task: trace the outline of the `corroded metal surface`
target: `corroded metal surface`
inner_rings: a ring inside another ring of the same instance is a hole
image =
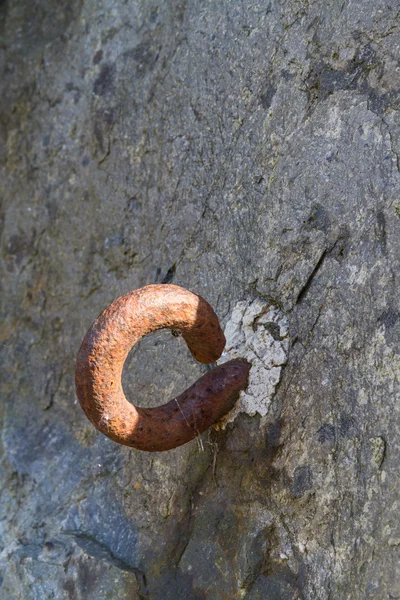
[[[232,409],[240,391],[247,386],[250,365],[247,361],[239,359],[232,360],[208,372],[182,394],[164,405],[149,409],[137,407],[128,402],[123,392],[121,379],[124,363],[131,348],[144,335],[162,328],[168,328],[181,332],[194,358],[203,363],[211,363],[219,358],[225,345],[225,338],[213,309],[204,299],[180,287],[173,285],[149,285],[129,293],[115,300],[96,320],[87,333],[78,354],[76,366],[76,389],[79,402],[90,421],[103,433],[116,442],[146,451],[163,451],[182,445],[200,434]]]

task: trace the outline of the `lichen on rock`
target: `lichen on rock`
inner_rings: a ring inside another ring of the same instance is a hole
[[[280,380],[282,367],[286,364],[289,350],[289,331],[287,319],[281,310],[260,298],[248,301],[240,301],[235,306],[225,328],[226,346],[219,363],[240,357],[247,359],[252,365],[250,372],[248,385],[246,390],[241,392],[238,400],[232,411],[217,424],[216,428],[223,428],[241,413],[245,413],[251,416],[258,414],[262,417],[266,417],[276,387]]]

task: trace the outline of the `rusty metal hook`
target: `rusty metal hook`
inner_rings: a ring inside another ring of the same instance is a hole
[[[77,397],[86,415],[96,428],[113,440],[121,444],[148,451],[164,451],[180,446],[196,437],[231,410],[241,390],[247,386],[250,364],[243,359],[234,359],[213,369],[199,379],[180,396],[159,407],[148,409],[137,407],[128,402],[123,392],[121,379],[124,363],[131,348],[143,335],[166,327],[180,332],[195,359],[203,363],[211,363],[219,358],[225,345],[225,338],[213,309],[203,298],[179,286],[162,284],[146,286],[120,297],[101,313],[86,334],[78,354],[75,377]]]

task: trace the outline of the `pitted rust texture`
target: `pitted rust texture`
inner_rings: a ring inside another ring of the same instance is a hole
[[[194,358],[203,363],[211,363],[219,358],[225,345],[225,338],[213,308],[202,298],[176,285],[148,285],[116,299],[96,320],[85,336],[77,357],[75,380],[77,395],[82,408],[89,419],[100,431],[118,443],[148,451],[164,451],[180,446],[196,437],[231,410],[240,392],[247,384],[251,364],[241,359],[232,360],[211,370],[178,397],[159,407],[148,409],[137,407],[128,402],[123,392],[121,379],[124,364],[130,350],[139,339],[148,333],[164,328],[180,331]]]

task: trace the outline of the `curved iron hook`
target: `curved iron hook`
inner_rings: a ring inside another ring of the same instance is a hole
[[[120,297],[101,313],[86,334],[77,357],[75,377],[77,397],[84,412],[96,428],[113,440],[121,444],[148,451],[163,451],[177,447],[195,438],[232,409],[240,391],[247,386],[250,364],[242,359],[234,359],[213,369],[199,379],[180,396],[159,407],[148,409],[137,407],[128,402],[123,392],[121,379],[124,363],[131,348],[143,335],[166,327],[180,332],[195,359],[203,363],[211,363],[219,358],[225,345],[225,338],[213,309],[203,298],[179,286],[162,284],[145,286]]]

